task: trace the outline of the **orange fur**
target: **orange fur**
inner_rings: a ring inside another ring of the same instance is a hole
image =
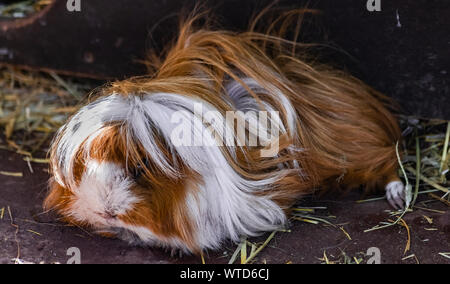
[[[275,87],[283,91],[293,103],[299,117],[297,128],[301,129],[299,137],[294,137],[292,143],[307,150],[298,157],[283,157],[291,160],[297,159],[309,178],[296,180],[297,191],[292,195],[293,199],[303,192],[309,192],[313,186],[325,188],[337,185],[337,179],[340,186],[353,188],[364,184],[369,189],[384,186],[390,177],[395,176],[398,168],[394,144],[402,137],[396,120],[386,106],[392,102],[386,97],[350,75],[327,66],[309,63],[298,55],[291,55],[293,47],[301,51],[302,45],[271,35],[253,32],[239,33],[201,29],[196,30],[193,26],[197,19],[194,17],[182,25],[178,40],[168,52],[163,61],[153,67],[156,73],[150,77],[141,77],[114,83],[101,91],[100,95],[113,93],[132,94],[159,92],[175,93],[198,97],[222,108],[224,112],[231,109],[223,104],[223,99],[219,95],[227,78],[231,78],[245,85],[240,78],[247,77],[255,79],[259,84],[267,89]],[[245,177],[261,174],[278,164],[279,160],[266,160],[259,158],[252,162],[244,161],[236,166]],[[255,149],[247,148],[245,156],[251,156]],[[255,94],[249,89],[256,98],[261,98],[262,94]],[[246,167],[253,167],[252,171],[248,171]],[[281,102],[273,102],[275,106]]]
[[[150,93],[173,93],[199,98],[214,105],[223,113],[233,110],[221,94],[227,81],[231,79],[239,82],[258,100],[267,99],[264,94],[255,93],[242,81],[244,77],[252,78],[267,91],[281,90],[293,104],[298,118],[297,122],[298,136],[293,137],[289,132],[280,138],[280,152],[277,158],[260,157],[261,147],[243,147],[237,152],[238,159],[234,160],[226,147],[221,148],[228,162],[237,173],[248,180],[260,180],[276,172],[280,163],[291,165],[297,160],[304,175],[293,168],[269,190],[256,193],[260,195],[267,195],[284,209],[288,209],[300,196],[310,193],[317,189],[354,188],[363,185],[370,189],[382,186],[397,178],[397,163],[395,144],[400,138],[400,131],[395,118],[387,108],[388,99],[359,80],[345,73],[326,66],[311,63],[296,52],[303,51],[302,45],[268,33],[247,32],[241,33],[194,27],[198,17],[193,16],[181,26],[178,38],[168,51],[152,62],[153,74],[147,77],[140,77],[113,83],[103,88],[96,94],[96,98],[116,93],[126,96],[137,96]],[[141,166],[144,175],[131,190],[145,200],[119,219],[131,225],[145,226],[163,239],[176,237],[186,243],[192,252],[199,250],[193,242],[195,226],[186,214],[186,184],[202,180],[184,165],[179,157],[173,157],[161,137],[153,137],[159,148],[170,161],[180,165],[181,170],[179,178],[168,177],[151,163],[143,164],[145,155],[141,146],[128,140],[125,127],[113,122],[91,145],[90,154],[93,159],[119,163],[129,170]],[[71,190],[53,183],[45,203],[46,208],[55,208],[63,214],[70,202]],[[75,176],[80,179],[84,165],[83,153],[74,158]],[[56,137],[51,151],[52,169],[57,171],[56,146],[60,138]],[[305,150],[301,152],[291,153],[286,149],[291,145]],[[282,110],[281,101],[271,101],[272,105]],[[281,119],[286,123],[286,113],[281,112]],[[294,15],[297,11],[290,14],[289,19]],[[268,30],[275,30],[273,25]]]
[[[146,227],[161,238],[178,238],[188,245],[191,251],[200,251],[192,241],[194,232],[190,222],[185,213],[187,209],[185,205],[186,183],[195,180],[196,175],[186,173],[179,179],[164,178],[163,173],[155,172],[156,167],[147,164],[146,171],[131,190],[144,201],[137,204],[133,210],[117,218],[130,225]],[[116,123],[112,123],[105,128],[102,134],[94,139],[89,150],[89,159],[95,160],[99,162],[111,162],[119,164],[131,171],[141,164],[144,156],[141,150],[126,147],[126,136],[124,127]],[[72,191],[62,186],[56,182],[52,180],[49,193],[44,202],[44,208],[56,210],[64,216],[63,220],[74,225],[82,226],[89,225],[78,222],[69,216],[70,207],[75,197]],[[85,151],[79,151],[74,161],[75,180],[78,184],[85,170]],[[105,236],[111,237],[115,234],[108,232],[99,232]]]

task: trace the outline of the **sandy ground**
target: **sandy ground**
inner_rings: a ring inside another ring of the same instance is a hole
[[[347,256],[350,260],[361,259],[364,264],[371,257],[366,255],[369,248],[374,247],[379,248],[381,263],[450,263],[450,260],[438,254],[450,251],[450,213],[445,205],[436,201],[419,205],[443,212],[435,212],[419,209],[406,215],[404,219],[410,229],[411,241],[410,251],[404,252],[408,237],[406,228],[398,225],[385,229],[364,233],[363,231],[389,218],[388,214],[385,210],[390,209],[386,201],[378,201],[361,204],[354,203],[363,196],[356,192],[343,196],[325,196],[302,201],[302,206],[327,206],[327,211],[323,214],[336,216],[333,222],[337,227],[322,224],[316,225],[294,220],[289,232],[278,232],[270,243],[255,259],[255,263],[324,263],[324,252],[329,261],[344,262]],[[79,248],[82,263],[201,263],[200,256],[172,256],[167,252],[158,248],[131,247],[122,241],[95,236],[79,228],[66,226],[55,221],[54,215],[39,214],[42,210],[41,205],[46,189],[46,182],[48,178],[47,164],[32,164],[33,174],[21,155],[0,150],[0,171],[23,172],[23,177],[16,177],[0,175],[0,213],[3,213],[0,220],[0,263],[14,263],[13,259],[17,257],[23,261],[37,263],[65,263],[72,257],[67,255],[67,250],[72,247]],[[229,243],[224,245],[223,250],[206,252],[205,263],[227,263],[237,246]],[[267,238],[267,234],[258,238],[251,238],[251,242],[261,242]],[[424,216],[432,219],[431,225]]]

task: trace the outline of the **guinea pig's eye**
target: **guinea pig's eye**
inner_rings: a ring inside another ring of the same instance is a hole
[[[133,179],[137,180],[138,179],[142,176],[143,172],[143,169],[141,165],[139,165],[133,169],[130,170],[130,173]]]
[[[147,167],[148,165],[148,161],[149,160],[145,159],[134,168],[130,170],[130,173],[133,179],[138,180],[144,173],[144,166]]]

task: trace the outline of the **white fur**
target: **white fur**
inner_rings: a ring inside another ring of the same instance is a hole
[[[188,203],[190,219],[195,221],[197,235],[196,243],[203,248],[218,247],[223,239],[230,238],[238,242],[240,235],[254,235],[260,232],[273,230],[283,225],[286,220],[282,209],[267,197],[257,197],[252,193],[270,189],[272,184],[284,176],[281,170],[278,176],[274,176],[265,180],[255,181],[246,180],[236,173],[228,163],[221,149],[217,147],[199,146],[194,147],[180,146],[173,149],[182,159],[185,164],[201,175],[204,183],[197,185],[198,191],[194,190],[189,192],[197,192],[188,198]],[[148,110],[147,114],[149,118],[153,118],[161,133],[168,140],[175,125],[167,125],[171,113],[181,109],[188,110],[182,113],[187,116],[185,121],[193,121],[193,135],[202,135],[207,127],[202,123],[195,123],[199,118],[194,115],[194,103],[199,101],[174,94],[153,94],[141,103]],[[142,118],[133,117],[132,126],[142,123]],[[204,110],[213,110],[211,105],[204,102]],[[154,101],[158,102],[164,100],[165,105],[154,105]],[[206,141],[205,145],[211,145],[214,141]],[[213,136],[205,136],[204,139],[213,139]],[[222,129],[214,129],[221,133]]]
[[[74,201],[70,208],[71,216],[78,221],[91,223],[97,226],[114,226],[118,220],[102,217],[109,213],[115,215],[120,215],[124,214],[129,210],[133,208],[133,205],[139,201],[138,197],[134,196],[129,189],[132,183],[130,179],[125,174],[124,170],[119,166],[113,163],[105,162],[99,163],[96,161],[88,161],[85,172],[78,187],[72,191],[75,196]]]
[[[291,133],[292,137],[296,137],[297,129],[296,125],[297,115],[294,107],[290,101],[282,92],[282,91],[268,83],[268,87],[264,88],[257,83],[253,78],[243,78],[242,81],[248,88],[257,94],[264,94],[270,97],[280,104],[276,108],[264,101],[261,101],[266,111],[285,111],[286,115],[287,127]],[[231,81],[226,87],[226,91],[235,104],[236,108],[243,111],[260,110],[262,109],[258,101],[248,92],[246,88],[236,81]],[[282,129],[282,132],[287,132],[282,124],[278,126]]]
[[[124,121],[128,114],[129,108],[125,107],[124,100],[120,95],[112,95],[98,100],[97,101],[82,108],[70,119],[68,123],[61,128],[58,135],[63,134],[58,144],[56,154],[58,158],[58,164],[55,173],[58,182],[63,186],[74,187],[75,183],[73,173],[74,159],[83,142],[89,139],[92,141],[97,136],[102,133],[102,128],[107,122],[116,121]]]
[[[171,141],[171,135],[177,126],[170,119],[176,113],[180,113],[186,120],[192,122],[192,136],[203,135],[205,139],[214,145],[215,139],[211,130],[221,133],[234,128],[230,125],[207,126],[195,112],[195,104],[202,103],[202,112],[210,111],[221,114],[216,107],[200,99],[178,94],[154,93],[141,96],[123,96],[113,94],[83,108],[61,130],[63,135],[57,149],[60,171],[55,172],[60,183],[74,186],[73,175],[73,159],[83,142],[88,151],[92,140],[102,134],[103,128],[107,122],[121,121],[128,131],[127,135],[145,148],[147,155],[163,172],[172,177],[178,177],[180,172],[178,165],[166,160],[153,139],[155,134],[161,135],[167,143],[170,151],[177,154],[188,167],[202,177],[202,183],[188,186],[187,204],[189,220],[193,222],[196,234],[194,242],[201,248],[217,248],[226,237],[238,242],[240,235],[253,235],[282,227],[287,221],[283,210],[267,196],[255,195],[255,193],[271,189],[274,183],[284,177],[287,172],[281,164],[280,170],[271,176],[257,181],[245,179],[229,165],[225,155],[225,150],[234,158],[238,147],[211,147],[206,144],[194,147],[174,145]],[[171,246],[183,248],[183,243],[178,239],[160,240],[147,228],[128,225],[121,222],[112,223],[101,218],[95,213],[103,210],[109,205],[117,210],[119,214],[127,211],[139,200],[128,191],[131,181],[119,166],[109,163],[96,163],[91,160],[80,184],[74,191],[78,199],[71,208],[73,217],[79,220],[86,220],[96,225],[102,230],[122,228],[129,231],[146,243],[166,243]],[[269,126],[278,128],[282,134],[289,134],[296,138],[296,114],[289,100],[277,89],[266,91],[253,80],[244,78],[244,82],[252,89],[258,92],[263,92],[275,98],[281,105],[276,107],[288,115],[282,120],[272,120]],[[244,87],[232,81],[226,88],[224,100],[231,99],[237,111],[259,111],[261,107]],[[257,121],[246,117],[250,124],[250,131],[256,136],[255,129],[261,128]],[[270,111],[276,108],[263,102],[265,110]],[[292,147],[292,151],[301,151]],[[197,190],[189,190],[195,186]],[[287,122],[287,128],[282,122]]]
[[[404,184],[400,181],[394,181],[389,183],[386,187],[386,196],[389,203],[395,208],[404,208],[405,204],[406,199],[407,201],[406,194],[406,190]]]

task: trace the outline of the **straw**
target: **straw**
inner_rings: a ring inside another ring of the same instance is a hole
[[[441,181],[444,182],[445,179],[444,168],[446,165],[447,157],[449,149],[450,133],[450,122],[448,122],[444,145],[440,167],[439,172],[441,173],[442,177]]]
[[[263,244],[259,247],[247,258],[246,259],[243,263],[244,264],[246,264],[253,260],[267,245],[273,238],[275,235],[277,231],[273,231],[275,232],[272,232]]]
[[[98,84],[88,83],[75,83],[71,78],[64,78],[54,73],[34,72],[25,71],[7,66],[0,66],[0,132],[5,139],[0,139],[0,149],[6,149],[28,157],[29,161],[35,163],[46,163],[44,148],[48,146],[50,140],[55,132],[67,121],[68,117],[78,110],[83,93],[87,93]]]

